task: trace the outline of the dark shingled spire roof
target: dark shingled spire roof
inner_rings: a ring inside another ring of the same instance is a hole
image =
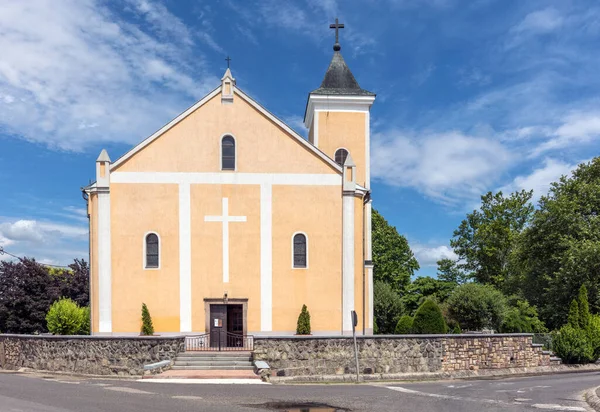
[[[337,42],[334,48],[334,54],[328,69],[322,82],[321,86],[317,89],[311,92],[311,94],[330,95],[353,95],[374,96],[375,94],[361,88],[350,70],[340,52],[341,48]]]

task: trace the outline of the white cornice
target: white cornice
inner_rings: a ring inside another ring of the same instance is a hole
[[[368,112],[375,99],[375,96],[358,96],[336,95],[328,95],[310,94],[305,115],[304,123],[307,128],[310,128],[313,120],[313,116],[316,111],[327,111],[350,112]]]

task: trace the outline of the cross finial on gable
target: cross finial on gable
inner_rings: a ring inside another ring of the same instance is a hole
[[[227,62],[227,67],[230,68],[230,61],[232,60],[228,55],[226,59],[225,59]]]
[[[335,19],[335,24],[330,24],[330,29],[335,29],[335,41],[334,48],[333,46],[334,51],[338,51],[341,50],[341,46],[339,42],[339,29],[345,28],[344,27],[344,23],[340,24],[338,18]]]

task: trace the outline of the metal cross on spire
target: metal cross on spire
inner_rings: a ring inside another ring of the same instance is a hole
[[[342,48],[341,47],[339,43],[339,29],[345,28],[344,27],[344,23],[340,24],[338,18],[335,19],[335,24],[330,24],[330,29],[335,29],[335,38],[334,51],[338,51]]]
[[[228,68],[230,68],[230,63],[231,59],[228,55],[226,59],[224,59],[228,62],[227,63]]]

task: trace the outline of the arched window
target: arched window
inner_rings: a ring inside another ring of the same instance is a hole
[[[227,135],[222,138],[221,147],[222,166],[222,170],[235,170],[236,161],[235,156],[236,155],[235,150],[235,139],[231,136]]]
[[[343,166],[345,162],[348,155],[348,151],[346,149],[342,148],[339,149],[335,151],[335,162],[341,166]]]
[[[159,236],[155,233],[148,233],[145,238],[145,268],[159,268]]]
[[[305,234],[301,233],[298,233],[293,236],[293,268],[307,268],[307,239]]]

